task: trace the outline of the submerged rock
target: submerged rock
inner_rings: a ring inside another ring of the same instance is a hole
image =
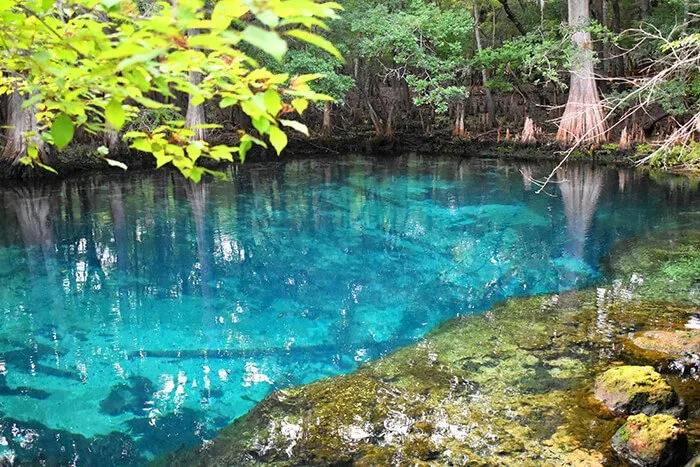
[[[100,402],[100,412],[114,416],[126,413],[130,413],[141,416],[144,410],[145,404],[150,400],[155,389],[153,383],[147,378],[140,376],[130,376],[126,383],[120,383],[114,386],[106,398]]]
[[[664,331],[658,330],[642,332],[632,339],[633,344],[643,349],[659,352],[671,356],[682,356],[686,354],[700,354],[700,330],[694,329],[690,330],[686,330]]]
[[[612,447],[618,455],[633,465],[643,467],[663,467],[681,464],[686,458],[688,445],[686,431],[677,419],[668,415],[660,414],[649,417],[643,414],[638,414],[629,417],[625,423],[615,434],[612,441]]]
[[[670,372],[686,376],[696,376],[700,363],[700,330],[695,329],[687,330],[656,330],[637,333],[627,344],[628,351],[635,359],[650,363],[666,372]]]
[[[421,341],[368,364],[353,373],[275,392],[225,429],[213,441],[160,460],[163,465],[209,466],[269,464],[278,465],[531,465],[544,466],[609,464],[606,448],[620,424],[589,397],[597,377],[622,357],[620,341],[632,330],[656,329],[660,330],[679,329],[695,306],[686,300],[691,281],[674,282],[674,295],[661,285],[681,276],[672,268],[612,260],[627,275],[627,271],[640,270],[646,278],[632,292],[621,294],[592,289],[507,300],[485,313],[455,318],[437,327]],[[680,397],[652,367],[613,368],[601,378],[600,396],[618,411],[678,411]],[[690,398],[692,421],[697,421],[697,399]],[[636,385],[625,386],[629,377],[640,378]],[[689,250],[681,240],[672,246]],[[692,246],[700,236],[685,238]],[[667,302],[678,296],[680,305]],[[637,262],[646,256],[634,253]],[[692,379],[685,384],[700,384]]]
[[[639,297],[660,300],[700,304],[700,294],[698,294],[698,282],[700,278],[700,233],[696,230],[682,230],[678,231],[657,232],[651,236],[623,241],[614,248],[605,261],[609,275],[620,280]]]
[[[662,376],[650,366],[620,366],[608,370],[596,379],[594,390],[594,395],[605,407],[614,412],[627,415],[640,413],[651,415],[664,412],[679,415],[682,411],[678,395]]]

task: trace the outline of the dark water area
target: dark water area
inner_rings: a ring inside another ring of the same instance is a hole
[[[140,464],[178,448],[208,441],[220,429],[248,411],[273,390],[350,372],[362,364],[417,340],[438,324],[456,315],[482,312],[505,298],[579,288],[604,280],[599,260],[617,241],[658,230],[700,227],[700,190],[687,178],[668,175],[652,177],[636,171],[571,164],[542,194],[530,180],[547,176],[552,165],[415,155],[387,159],[353,156],[245,165],[231,170],[229,180],[192,184],[167,171],[87,176],[55,183],[0,187],[0,458],[84,465]]]

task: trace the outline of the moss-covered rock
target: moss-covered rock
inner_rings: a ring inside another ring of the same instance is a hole
[[[597,378],[594,389],[594,396],[608,409],[619,414],[634,414],[643,413],[649,415],[665,412],[679,414],[681,410],[678,396],[674,390],[659,373],[650,366],[619,366],[608,370]]]
[[[671,416],[663,414],[655,415],[650,417],[643,414],[638,414],[629,417],[625,423],[615,434],[612,441],[613,448],[620,457],[633,465],[643,467],[662,467],[682,464],[686,459],[688,446],[686,431],[678,420]]]
[[[528,466],[595,465],[610,461],[609,442],[621,423],[590,396],[597,377],[626,357],[622,343],[631,331],[681,329],[695,306],[688,300],[694,281],[677,281],[673,293],[659,286],[678,276],[669,268],[611,259],[613,265],[627,281],[629,271],[642,271],[644,280],[632,284],[619,280],[602,287],[551,295],[517,298],[498,304],[486,313],[455,318],[437,327],[421,341],[368,364],[353,374],[324,380],[304,386],[276,391],[204,446],[162,460],[164,465],[251,465],[261,463],[276,465],[521,465]],[[655,375],[655,391],[648,393],[641,406],[673,407],[678,398],[659,375]],[[687,251],[700,237],[688,235],[670,247]],[[684,395],[699,389],[697,380],[684,381]],[[692,415],[700,404],[700,399],[690,398]],[[624,250],[639,262],[645,258],[635,251]],[[639,243],[636,248],[647,249],[647,243]]]

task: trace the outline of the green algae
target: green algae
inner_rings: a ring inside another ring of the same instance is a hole
[[[695,230],[676,231],[659,233],[654,236],[622,242],[608,257],[607,266],[609,275],[634,288],[641,284],[635,292],[636,296],[642,299],[649,299],[700,304],[700,234]]]
[[[591,393],[597,376],[626,358],[624,341],[630,332],[648,329],[680,329],[695,309],[693,292],[698,285],[693,276],[700,257],[699,232],[687,232],[626,243],[607,259],[613,281],[607,286],[559,294],[510,299],[482,314],[455,318],[437,327],[420,342],[365,365],[355,373],[273,393],[207,445],[163,459],[166,465],[250,465],[258,463],[277,465],[514,465],[598,465],[615,462],[608,443],[623,422],[602,408]],[[689,436],[692,447],[697,447],[700,429],[696,415],[700,397],[689,397]],[[700,394],[697,380],[671,380],[671,384],[683,394]]]
[[[687,439],[686,431],[679,420],[666,414],[660,414],[649,416],[642,414],[629,416],[624,425],[615,434],[612,441],[613,447],[617,453],[630,460],[636,465],[647,466],[661,466],[676,465],[686,459]]]
[[[595,396],[609,409],[620,413],[633,414],[641,412],[650,415],[661,412],[676,409],[679,401],[676,393],[663,377],[650,366],[635,366],[625,365],[607,370],[596,379],[595,388]]]

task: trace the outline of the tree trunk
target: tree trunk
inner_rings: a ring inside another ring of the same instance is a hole
[[[44,143],[38,136],[38,126],[33,107],[22,108],[24,100],[20,93],[14,92],[8,96],[7,103],[7,115],[5,137],[5,146],[0,156],[0,160],[12,164],[18,164],[20,159],[28,155],[28,149],[31,144],[36,145],[40,157],[45,164],[46,162],[46,148]],[[35,135],[28,138],[24,134],[35,131]]]
[[[104,134],[103,136],[105,145],[109,150],[109,154],[113,155],[119,152],[120,144],[120,139],[118,131],[114,128],[110,126]]]
[[[604,76],[611,76],[611,65],[610,61],[611,51],[611,44],[607,42],[603,42],[601,46],[601,60],[603,68],[603,72]],[[607,28],[609,20],[608,16],[608,5],[607,0],[601,0],[601,17],[600,22],[603,26]],[[604,93],[606,88],[604,88]]]
[[[465,103],[461,101],[457,103],[455,111],[455,120],[453,132],[454,136],[461,138],[467,138],[468,133],[465,128]]]
[[[382,123],[379,117],[371,104],[367,99],[367,105],[371,120],[375,129],[375,136],[380,137],[384,135],[384,128]]]
[[[188,103],[185,121],[185,127],[193,129],[194,133],[191,140],[205,140],[206,136],[206,131],[202,128],[192,128],[199,125],[203,125],[206,123],[203,104],[194,105],[192,101],[192,96],[188,94]],[[190,83],[196,86],[198,86],[202,78],[200,73],[196,72],[190,72]]]
[[[490,89],[487,87],[488,79],[488,74],[485,68],[482,68],[481,72],[483,85],[484,95],[487,110],[486,129],[490,129],[492,127],[494,115],[493,101]],[[477,50],[478,52],[482,52],[482,41],[481,41],[479,25],[480,20],[477,0],[473,0],[474,15],[475,23],[475,34]]]
[[[388,112],[385,128],[384,135],[389,137],[393,136],[394,132],[394,119],[395,103],[392,99]]]
[[[527,144],[536,144],[536,135],[537,131],[533,121],[528,115],[525,120],[523,131],[520,139],[522,143]]]
[[[595,79],[591,46],[591,36],[589,32],[581,30],[588,24],[590,17],[589,0],[569,0],[568,6],[569,23],[577,30],[573,35],[572,39],[577,47],[577,53],[573,60],[573,68],[571,72],[569,97],[556,138],[560,143],[599,143],[606,140],[606,128],[604,115]]]
[[[613,18],[613,30],[618,36],[621,32],[621,15],[620,11],[619,0],[612,0]],[[615,63],[616,63],[614,72],[614,76],[621,76],[625,73],[624,58],[623,52],[621,48],[617,46],[614,46],[615,54],[617,55]]]
[[[321,136],[325,138],[330,137],[332,132],[331,115],[331,103],[327,101],[324,103],[323,116],[323,120],[322,125]]]

